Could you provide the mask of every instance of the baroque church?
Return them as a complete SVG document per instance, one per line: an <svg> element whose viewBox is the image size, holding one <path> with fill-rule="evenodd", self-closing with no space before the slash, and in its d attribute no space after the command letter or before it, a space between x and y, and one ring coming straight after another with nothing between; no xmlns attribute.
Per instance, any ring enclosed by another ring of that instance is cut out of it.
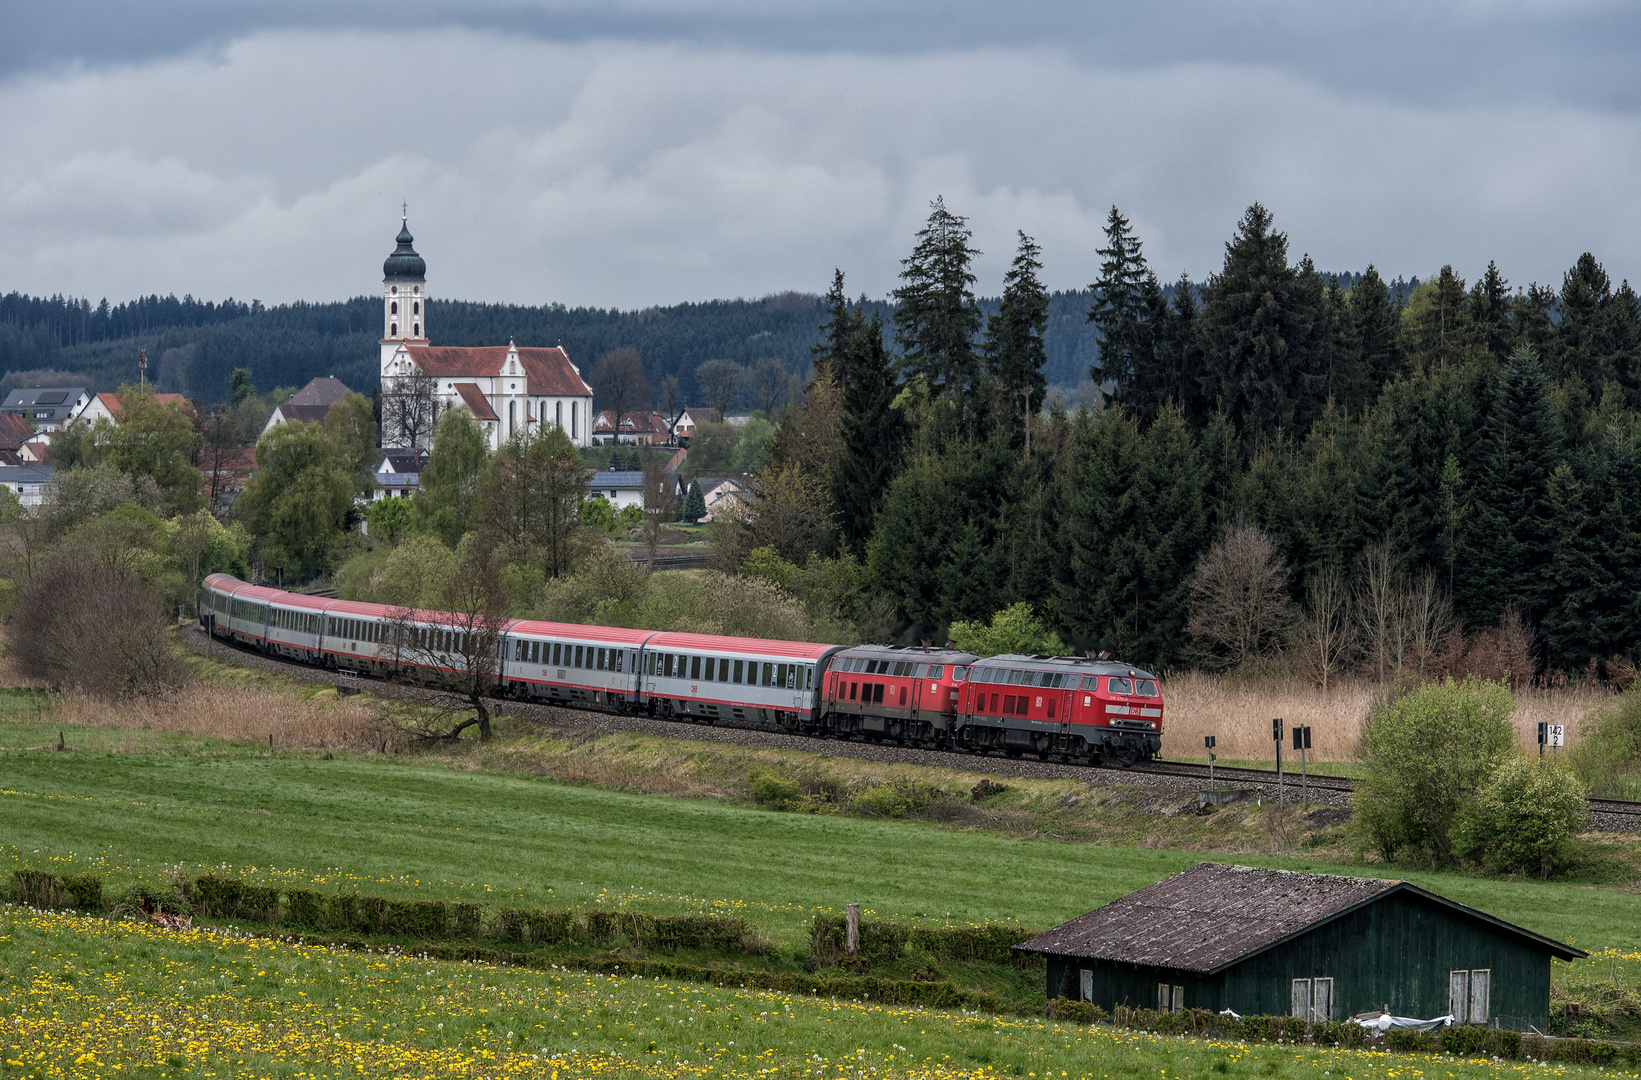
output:
<svg viewBox="0 0 1641 1080"><path fill-rule="evenodd" d="M425 401L425 407L409 410L425 413L416 423L400 425L409 429L403 441L422 449L430 445L433 417L447 409L464 405L475 416L494 450L516 432L527 431L530 425L545 423L559 426L577 446L591 446L593 391L562 347L519 347L510 342L507 346L457 347L432 345L427 332L426 262L415 250L405 217L392 254L385 260L383 286L385 336L381 340L381 377L385 407L394 396L400 397L398 412L406 414L405 396L414 394Z"/></svg>

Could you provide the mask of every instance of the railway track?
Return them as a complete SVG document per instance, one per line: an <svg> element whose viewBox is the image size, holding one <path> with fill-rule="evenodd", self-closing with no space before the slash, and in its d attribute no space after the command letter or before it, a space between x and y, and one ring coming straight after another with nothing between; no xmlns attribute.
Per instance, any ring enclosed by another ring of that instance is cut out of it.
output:
<svg viewBox="0 0 1641 1080"><path fill-rule="evenodd" d="M1082 778L1094 783L1121 783L1123 778L1141 775L1207 781L1207 764L1158 760L1137 764L1127 769L1109 769L994 756L976 756L949 751L866 743L825 741L728 724L707 726L654 719L635 714L618 714L508 701L506 711L530 716L576 718L609 730L635 730L672 737L776 745L875 760L903 762L1037 778ZM189 632L197 649L272 670L279 670L309 681L334 682L336 673L272 656L212 638L195 628ZM1297 798L1303 784L1328 803L1343 806L1355 783L1347 777L1314 774L1304 778L1285 769L1280 775L1281 788ZM1641 802L1591 797L1587 804L1597 827L1625 831L1641 831ZM1214 780L1232 785L1254 785L1274 793L1280 780L1276 770L1214 766ZM425 694L426 690L373 680L375 692L404 697Z"/></svg>
<svg viewBox="0 0 1641 1080"><path fill-rule="evenodd" d="M1297 790L1304 784L1313 790L1349 792L1354 790L1354 784L1349 778L1327 775L1310 774L1306 779L1298 772L1285 770L1279 775L1276 771L1241 767L1214 766L1213 775L1216 784L1221 780L1233 783L1281 784L1284 788L1291 787ZM1188 762L1173 762L1162 759L1133 766L1129 771L1208 779L1209 770L1207 765Z"/></svg>

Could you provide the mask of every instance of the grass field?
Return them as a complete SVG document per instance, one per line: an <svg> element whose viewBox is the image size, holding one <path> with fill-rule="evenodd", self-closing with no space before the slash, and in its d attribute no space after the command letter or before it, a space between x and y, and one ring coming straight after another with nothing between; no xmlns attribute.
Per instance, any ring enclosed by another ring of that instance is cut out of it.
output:
<svg viewBox="0 0 1641 1080"><path fill-rule="evenodd" d="M1033 928L1053 925L1199 861L1195 852L1022 839L913 821L780 813L725 801L660 797L491 772L469 772L388 756L269 756L265 749L148 733L156 744L150 753L0 749L0 871L18 865L99 871L110 887L161 877L177 864L194 871L221 867L263 883L313 882L328 888L360 887L387 896L435 895L523 906L622 904L659 912L720 908L739 911L775 940L793 940L814 915L857 901L880 916L928 922L1014 921ZM1545 933L1588 947L1641 949L1641 905L1626 891L1551 883L1502 881L1397 868L1389 872ZM1385 875L1382 866L1343 866L1292 857L1237 855L1237 862ZM17 722L0 728L9 745L40 746L55 732Z"/></svg>
<svg viewBox="0 0 1641 1080"><path fill-rule="evenodd" d="M46 1077L259 1076L310 1079L349 1077L652 1077L658 1080L784 1078L950 1080L1087 1076L1108 1080L1270 1080L1419 1080L1610 1074L1591 1069L1275 1045L1220 1044L1026 1020L912 1010L661 981L448 963L155 928L0 907L0 1075Z"/></svg>

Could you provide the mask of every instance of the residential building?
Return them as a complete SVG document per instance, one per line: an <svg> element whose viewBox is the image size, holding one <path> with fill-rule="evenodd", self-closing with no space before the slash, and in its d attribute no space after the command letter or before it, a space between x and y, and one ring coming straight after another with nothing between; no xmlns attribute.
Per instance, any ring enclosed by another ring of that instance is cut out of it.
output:
<svg viewBox="0 0 1641 1080"><path fill-rule="evenodd" d="M403 220L394 251L384 263L383 291L385 336L380 340L384 413L390 397L431 393L431 415L463 404L474 414L494 450L515 433L526 431L534 424L556 424L577 446L592 446L592 390L562 347L483 346L479 347L433 346L428 335L426 261L415 252L407 221ZM432 425L426 425L418 440L429 435Z"/></svg>
<svg viewBox="0 0 1641 1080"><path fill-rule="evenodd" d="M35 430L49 432L60 430L79 415L90 404L91 396L84 387L15 388L0 406L0 412L19 414L30 423Z"/></svg>
<svg viewBox="0 0 1641 1080"><path fill-rule="evenodd" d="M587 498L595 498L602 496L608 499L618 510L630 505L643 507L643 471L601 470L592 473L588 483Z"/></svg>
<svg viewBox="0 0 1641 1080"><path fill-rule="evenodd" d="M0 464L17 466L31 463L24 449L39 438L30 423L18 412L0 412Z"/></svg>
<svg viewBox="0 0 1641 1080"><path fill-rule="evenodd" d="M424 451L387 450L375 473L377 487L373 494L373 500L397 497L410 497L420 490L419 478L426 465L428 454Z"/></svg>
<svg viewBox="0 0 1641 1080"><path fill-rule="evenodd" d="M713 521L715 513L721 513L735 505L743 505L751 502L754 497L750 478L743 476L738 478L728 477L702 477L694 481L700 485L707 513L700 519L703 523Z"/></svg>
<svg viewBox="0 0 1641 1080"><path fill-rule="evenodd" d="M592 431L592 444L596 446L631 445L657 445L667 443L671 437L671 432L665 418L658 413L646 410L623 413L618 432L613 411L605 410L597 414Z"/></svg>
<svg viewBox="0 0 1641 1080"><path fill-rule="evenodd" d="M88 403L73 420L74 423L94 424L99 420L105 420L117 427L120 419L121 406L117 393L101 392L93 395ZM184 395L176 393L157 393L153 395L156 401L181 409L188 409L188 400Z"/></svg>
<svg viewBox="0 0 1641 1080"><path fill-rule="evenodd" d="M334 377L315 377L287 401L274 408L264 428L264 432L284 422L295 421L315 423L322 422L333 404L343 399L350 390L346 385Z"/></svg>
<svg viewBox="0 0 1641 1080"><path fill-rule="evenodd" d="M32 465L0 465L0 485L15 493L24 507L35 507L41 505L46 487L55 471L52 467Z"/></svg>
<svg viewBox="0 0 1641 1080"><path fill-rule="evenodd" d="M223 447L205 447L200 452L199 468L202 474L202 494L211 504L211 510L219 513L227 509L244 489L256 469L255 448Z"/></svg>

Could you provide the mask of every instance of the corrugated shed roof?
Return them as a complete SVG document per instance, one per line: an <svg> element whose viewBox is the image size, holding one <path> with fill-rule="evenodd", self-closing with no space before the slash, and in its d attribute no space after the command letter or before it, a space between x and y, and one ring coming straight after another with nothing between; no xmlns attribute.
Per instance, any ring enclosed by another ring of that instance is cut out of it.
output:
<svg viewBox="0 0 1641 1080"><path fill-rule="evenodd" d="M1213 971L1264 948L1289 935L1338 914L1399 885L1395 881L1203 863L1158 882L1018 945L1019 950L1207 972Z"/></svg>
<svg viewBox="0 0 1641 1080"><path fill-rule="evenodd" d="M1365 903L1403 891L1529 940L1564 960L1588 955L1578 949L1402 881L1277 870L1203 862L1015 946L1022 951L1213 973Z"/></svg>

